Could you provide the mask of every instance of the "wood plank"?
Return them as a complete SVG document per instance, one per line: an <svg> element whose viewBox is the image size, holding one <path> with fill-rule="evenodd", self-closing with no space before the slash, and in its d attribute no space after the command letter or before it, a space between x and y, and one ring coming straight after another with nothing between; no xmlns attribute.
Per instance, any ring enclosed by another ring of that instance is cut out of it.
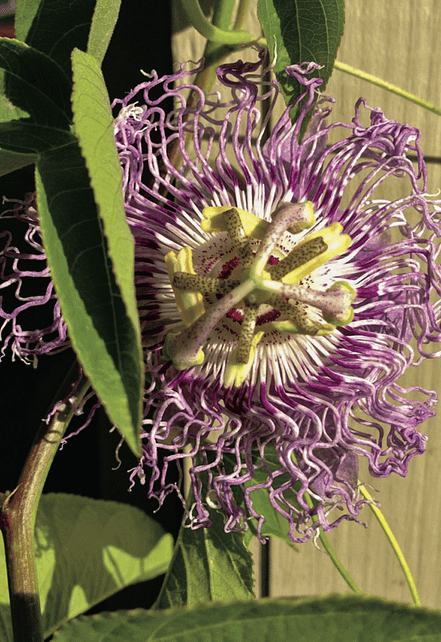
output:
<svg viewBox="0 0 441 642"><path fill-rule="evenodd" d="M398 0L369 0L352 0L347 2L346 27L338 59L389 81L434 103L441 104L437 65L441 55L441 14L437 0L402 2ZM396 476L382 480L370 480L373 487L379 491L375 493L412 569L424 605L439 608L441 604L441 578L438 572L441 544L438 534L441 527L441 484L440 467L441 435L438 428L439 419L432 419L424 424L421 431L429 435L428 450L424 456L413 459L406 480ZM329 535L329 539L357 583L367 593L410 602L409 592L401 571L384 536L368 508L364 508L362 517L369 523L368 530L354 523L344 523ZM441 118L384 90L335 70L325 91L337 100L332 119L348 122L353 116L353 107L359 96L364 96L372 107L381 106L387 117L417 126L422 132L422 149L426 154L440 156ZM330 592L345 593L350 591L325 554L316 549L312 542L302 546L297 554L281 543L273 542L271 595L318 595ZM403 385L418 385L441 392L438 360L408 372L402 381ZM429 165L429 190L435 192L441 185L441 165ZM400 186L396 185L384 195L391 199L400 197Z"/></svg>

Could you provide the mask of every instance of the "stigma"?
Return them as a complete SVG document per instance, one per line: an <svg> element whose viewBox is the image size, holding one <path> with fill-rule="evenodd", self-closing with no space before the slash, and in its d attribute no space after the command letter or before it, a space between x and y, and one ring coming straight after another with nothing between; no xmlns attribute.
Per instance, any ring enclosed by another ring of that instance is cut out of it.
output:
<svg viewBox="0 0 441 642"><path fill-rule="evenodd" d="M338 223L307 233L316 223L312 203L281 203L271 216L272 221L266 221L244 210L233 207L211 207L203 209L201 227L214 240L199 248L184 247L177 253L169 252L165 258L169 278L177 306L185 329L177 334L167 334L164 345L165 357L171 360L176 369L182 370L203 364L205 358L204 349L209 343L213 331L217 330L231 346L226 366L223 372L223 385L227 387L239 387L246 381L255 362L257 347L264 337L278 337L279 343L299 335L321 336L332 333L337 327L349 324L353 318L352 304L356 296L355 290L346 281L334 280L327 288L315 278L329 261L342 253L350 246L351 240Z"/></svg>

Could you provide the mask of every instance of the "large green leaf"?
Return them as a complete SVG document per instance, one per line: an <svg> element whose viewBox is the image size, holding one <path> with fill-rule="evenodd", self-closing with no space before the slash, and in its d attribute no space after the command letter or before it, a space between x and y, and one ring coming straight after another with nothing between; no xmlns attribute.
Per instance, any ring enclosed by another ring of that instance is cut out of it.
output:
<svg viewBox="0 0 441 642"><path fill-rule="evenodd" d="M70 101L71 87L69 79L55 61L45 54L17 40L6 38L0 38L0 69L6 72L0 76L0 93L6 97L8 101L28 114L32 122L62 130L69 130L71 123L71 110ZM12 112L10 117L17 118L16 113ZM2 120L5 120L5 114L2 114Z"/></svg>
<svg viewBox="0 0 441 642"><path fill-rule="evenodd" d="M40 5L45 1L43 0L19 0L16 7L15 16L15 36L18 40L25 41L34 19L39 10Z"/></svg>
<svg viewBox="0 0 441 642"><path fill-rule="evenodd" d="M35 15L26 37L27 44L44 53L57 62L63 70L67 77L71 78L71 52L76 47L86 52L93 15L98 0L42 0Z"/></svg>
<svg viewBox="0 0 441 642"><path fill-rule="evenodd" d="M0 176L5 175L13 171L34 163L35 163L37 159L36 155L30 154L24 154L11 152L6 150L0 149Z"/></svg>
<svg viewBox="0 0 441 642"><path fill-rule="evenodd" d="M254 584L253 561L252 555L245 546L243 533L224 533L224 516L221 512L211 509L210 514L213 523L211 527L192 530L187 527L181 527L173 558L159 598L155 607L163 609L175 606L184 606L213 601L229 601L250 599L254 597L253 588Z"/></svg>
<svg viewBox="0 0 441 642"><path fill-rule="evenodd" d="M108 47L116 23L118 18L121 0L97 0L95 11L93 17L88 41L87 52L95 57L100 64L101 64Z"/></svg>
<svg viewBox="0 0 441 642"><path fill-rule="evenodd" d="M64 622L87 610L94 605L128 585L158 576L166 571L172 555L173 537L165 533L159 525L137 508L111 501L98 500L66 494L42 495L37 515L35 546L36 561L45 636L49 635ZM12 642L12 634L3 546L0 541L0 638L2 642Z"/></svg>
<svg viewBox="0 0 441 642"><path fill-rule="evenodd" d="M12 120L8 122L0 122L0 148L19 154L25 154L29 155L47 152L55 148L59 148L72 144L76 144L76 138L69 132L64 130L32 123L28 118L24 120Z"/></svg>
<svg viewBox="0 0 441 642"><path fill-rule="evenodd" d="M37 164L36 178L38 207L44 245L63 314L68 326L70 338L85 371L111 419L124 434L129 445L136 454L140 454L140 356L137 333L127 312L122 290L115 277L113 264L108 255L109 243L107 237L118 233L119 224L114 228L108 224L105 234L89 181L89 176L79 145L74 143L41 155ZM129 253L128 260L130 265L130 250L122 237L120 251Z"/></svg>
<svg viewBox="0 0 441 642"><path fill-rule="evenodd" d="M106 345L122 380L127 399L132 421L119 423L116 419L114 400L100 389L99 394L106 408L134 452L140 455L140 427L142 410L143 370L139 322L134 284L134 241L126 220L122 186L122 173L114 139L112 114L104 80L97 60L92 56L76 49L72 56L74 85L72 101L75 128L85 160L103 228L108 254L113 269L114 279L125 309L115 300L113 317L97 310L94 323L103 338L100 328L106 326L111 331L107 336ZM92 383L98 392L99 382L95 380L89 370ZM117 309L121 322L116 323ZM84 363L84 356L81 352L80 359ZM108 298L108 304L113 302Z"/></svg>
<svg viewBox="0 0 441 642"><path fill-rule="evenodd" d="M81 639L90 642L144 642L151 639L157 642L242 642L246 641L259 642L411 642L441 642L441 613L372 598L332 597L294 601L284 600L265 600L225 605L214 605L164 611L131 611L80 618L66 625L54 635L54 642L76 642Z"/></svg>
<svg viewBox="0 0 441 642"><path fill-rule="evenodd" d="M254 598L254 572L253 557L244 542L244 536L242 532L225 533L225 513L206 502L204 507L208 510L212 526L208 528L191 529L186 525L181 526L172 561L155 607L162 609L179 606L186 606L204 602L241 600ZM200 496L205 498L208 494L208 473L200 473L199 479L201 483ZM198 456L199 464L203 464L202 456Z"/></svg>
<svg viewBox="0 0 441 642"><path fill-rule="evenodd" d="M91 54L101 63L108 46L118 16L121 0L63 0L19 0L16 24L17 38L24 40L38 50L47 54L63 68L66 74L70 77L71 73L71 66L70 59L72 49L78 48Z"/></svg>
<svg viewBox="0 0 441 642"><path fill-rule="evenodd" d="M10 100L7 99L5 95L1 93L4 89L4 70L0 70L0 88L1 88L0 94L0 124L4 122L8 122L12 120L17 120L21 118L29 118L29 114L12 104Z"/></svg>
<svg viewBox="0 0 441 642"><path fill-rule="evenodd" d="M275 72L287 104L291 104L301 93L300 85L296 80L285 73L285 66L313 61L324 67L315 74L324 79L323 90L331 73L344 28L344 0L258 0L258 14L269 49Z"/></svg>

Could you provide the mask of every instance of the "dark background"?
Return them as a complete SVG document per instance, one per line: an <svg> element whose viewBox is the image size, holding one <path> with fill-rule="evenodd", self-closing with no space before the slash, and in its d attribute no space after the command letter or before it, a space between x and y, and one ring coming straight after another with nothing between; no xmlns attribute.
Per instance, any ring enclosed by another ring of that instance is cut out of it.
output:
<svg viewBox="0 0 441 642"><path fill-rule="evenodd" d="M113 470L117 464L114 454L120 438L118 432L109 433L110 425L104 412L101 408L89 426L78 435L71 438L56 456L45 487L45 492L64 492L118 501L137 506L151 515L176 537L182 516L182 505L176 496L169 497L159 511L153 515L158 502L146 500L146 487L138 484L129 492L129 471L137 461L125 445L119 453L122 464L118 470ZM73 354L70 350L57 355L40 357L37 370L19 360L12 362L9 350L0 364L1 389L0 398L0 409L2 440L0 467L0 491L11 490L15 487L20 471L41 419L46 416L52 399L72 362ZM146 79L139 71L155 69L160 75L172 73L170 0L122 0L120 16L103 64L103 71L111 99L124 96L135 86ZM128 588L97 606L90 612L141 607L147 608L156 600L163 577ZM33 168L29 167L0 178L0 196L23 199L25 193L33 190ZM76 428L71 424L70 431Z"/></svg>

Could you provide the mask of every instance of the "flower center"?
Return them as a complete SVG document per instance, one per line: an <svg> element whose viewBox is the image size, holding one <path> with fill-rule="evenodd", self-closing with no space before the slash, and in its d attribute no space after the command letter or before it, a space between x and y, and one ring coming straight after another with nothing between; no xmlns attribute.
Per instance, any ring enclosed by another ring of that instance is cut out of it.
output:
<svg viewBox="0 0 441 642"><path fill-rule="evenodd" d="M193 268L193 251L187 245L176 254L171 251L165 258L170 281L181 317L187 328L177 335L167 335L164 347L167 356L179 370L202 364L205 358L202 348L217 325L233 319L240 327L236 344L229 358L224 377L226 387L243 385L253 365L257 346L265 334L272 332L320 336L332 332L336 327L350 323L353 317L352 304L356 294L347 282L338 281L325 290L314 288L303 282L317 269L349 247L352 239L342 232L341 224L335 223L296 242L295 237L316 223L312 203L297 203L281 203L272 215L272 222L267 222L239 208L215 207L203 209L202 229L208 233L225 237L223 261L214 276ZM280 248L287 244L294 247L286 253Z"/></svg>

